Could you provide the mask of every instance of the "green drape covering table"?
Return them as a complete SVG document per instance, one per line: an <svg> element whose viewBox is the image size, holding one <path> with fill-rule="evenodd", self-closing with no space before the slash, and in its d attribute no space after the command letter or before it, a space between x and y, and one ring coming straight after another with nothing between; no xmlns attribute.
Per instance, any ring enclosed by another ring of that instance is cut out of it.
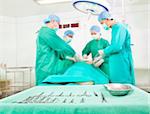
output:
<svg viewBox="0 0 150 114"><path fill-rule="evenodd" d="M130 85L132 87L133 91L131 91L128 95L124 96L113 96L105 89L104 85L96 85L88 86L90 85L85 86L73 85L64 86L54 85L56 86L50 85L52 86L37 86L19 93L9 97L0 100L0 114L149 114L150 108L150 103L149 105L150 98L149 94L138 88ZM101 92L104 95L107 102L102 102ZM25 99L27 101L27 98L28 102L24 102ZM30 101L28 98L31 98ZM43 101L40 99L44 99ZM36 100L33 99L36 98Z"/></svg>

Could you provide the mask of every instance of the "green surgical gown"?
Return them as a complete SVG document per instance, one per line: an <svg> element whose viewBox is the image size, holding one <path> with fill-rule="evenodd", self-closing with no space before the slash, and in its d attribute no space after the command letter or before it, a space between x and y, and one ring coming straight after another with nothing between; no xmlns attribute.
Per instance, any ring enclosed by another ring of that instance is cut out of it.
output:
<svg viewBox="0 0 150 114"><path fill-rule="evenodd" d="M123 24L119 23L112 25L112 38L110 46L104 49L105 56L109 56L109 60L110 74L110 79L112 83L126 83L135 84L134 73L133 62L132 58L131 43L130 44L131 37L127 27Z"/></svg>
<svg viewBox="0 0 150 114"><path fill-rule="evenodd" d="M85 47L82 52L82 55L87 54L88 56L91 52L92 55L93 60L94 58L94 57L98 55L98 51L104 49L108 46L109 46L109 45L108 41L102 38L98 40L94 40L96 39L90 41ZM104 63L99 67L105 74L109 75L109 58L107 57L104 58Z"/></svg>
<svg viewBox="0 0 150 114"><path fill-rule="evenodd" d="M72 61L66 59L66 56L71 56L72 58L75 54L74 50L66 43L56 34L56 31L47 27L42 27L39 32L38 37L36 42L37 46L36 55L36 84L38 85L42 83L42 82L47 76L55 74L61 74L65 72L73 63Z"/></svg>

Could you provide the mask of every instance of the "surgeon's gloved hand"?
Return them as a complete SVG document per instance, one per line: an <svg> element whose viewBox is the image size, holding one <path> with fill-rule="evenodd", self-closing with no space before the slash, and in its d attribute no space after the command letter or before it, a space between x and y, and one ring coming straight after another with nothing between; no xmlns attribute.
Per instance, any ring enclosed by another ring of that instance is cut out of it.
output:
<svg viewBox="0 0 150 114"><path fill-rule="evenodd" d="M76 54L72 57L68 56L66 56L66 59L70 60L74 62L77 62L82 61L82 56L78 55L80 54Z"/></svg>
<svg viewBox="0 0 150 114"><path fill-rule="evenodd" d="M98 52L100 56L104 57L105 55L103 50L99 50Z"/></svg>
<svg viewBox="0 0 150 114"><path fill-rule="evenodd" d="M104 59L101 59L96 62L92 64L96 67L97 67L101 66L104 61Z"/></svg>
<svg viewBox="0 0 150 114"><path fill-rule="evenodd" d="M86 61L87 64L93 64L93 61L91 60Z"/></svg>
<svg viewBox="0 0 150 114"><path fill-rule="evenodd" d="M81 55L76 55L74 56L75 62L78 62L82 60L83 59L79 56Z"/></svg>
<svg viewBox="0 0 150 114"><path fill-rule="evenodd" d="M74 62L76 62L76 61L75 57L66 56L66 59L70 60Z"/></svg>
<svg viewBox="0 0 150 114"><path fill-rule="evenodd" d="M96 63L102 59L104 58L100 55L96 57L95 57L93 61L93 63Z"/></svg>
<svg viewBox="0 0 150 114"><path fill-rule="evenodd" d="M84 59L88 59L88 55L84 54L82 58Z"/></svg>
<svg viewBox="0 0 150 114"><path fill-rule="evenodd" d="M83 55L82 60L83 61L87 63L88 64L92 64L93 62L92 58L92 54L91 53L88 55Z"/></svg>
<svg viewBox="0 0 150 114"><path fill-rule="evenodd" d="M95 57L93 61L93 65L96 67L102 66L101 65L104 61L103 57L101 55L96 57Z"/></svg>

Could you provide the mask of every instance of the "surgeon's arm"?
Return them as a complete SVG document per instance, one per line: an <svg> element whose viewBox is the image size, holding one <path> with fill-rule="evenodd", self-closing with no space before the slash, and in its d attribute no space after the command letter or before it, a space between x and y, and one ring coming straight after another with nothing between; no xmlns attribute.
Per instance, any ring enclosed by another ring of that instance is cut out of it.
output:
<svg viewBox="0 0 150 114"><path fill-rule="evenodd" d="M85 59L91 52L90 51L90 43L88 43L85 47L82 52L82 55Z"/></svg>
<svg viewBox="0 0 150 114"><path fill-rule="evenodd" d="M42 34L41 35L42 39L45 41L48 46L54 50L62 53L63 54L71 56L74 56L75 53L73 49L60 38L59 39L59 35L58 37L55 33L50 33L50 31L47 31Z"/></svg>
<svg viewBox="0 0 150 114"><path fill-rule="evenodd" d="M83 57L84 59L88 59L88 55L86 54L84 54Z"/></svg>
<svg viewBox="0 0 150 114"><path fill-rule="evenodd" d="M109 46L103 50L105 56L108 56L115 53L119 52L121 50L125 40L126 36L126 29L123 27L117 27L116 29L112 31L112 38L110 46Z"/></svg>
<svg viewBox="0 0 150 114"><path fill-rule="evenodd" d="M76 61L75 57L66 56L66 59L70 60L74 62L76 62Z"/></svg>
<svg viewBox="0 0 150 114"><path fill-rule="evenodd" d="M109 60L109 56L105 56L104 54L104 58L103 58L105 63L108 63ZM106 39L104 49L108 47L110 45L108 41ZM101 55L100 52L99 54ZM103 56L103 55L102 54L102 56Z"/></svg>

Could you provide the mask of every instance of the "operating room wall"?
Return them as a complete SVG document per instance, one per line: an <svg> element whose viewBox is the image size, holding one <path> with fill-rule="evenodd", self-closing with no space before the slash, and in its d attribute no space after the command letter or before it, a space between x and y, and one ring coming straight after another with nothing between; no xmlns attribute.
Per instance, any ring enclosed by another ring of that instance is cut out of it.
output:
<svg viewBox="0 0 150 114"><path fill-rule="evenodd" d="M7 17L1 16L0 21L1 26L0 27L0 62L7 63L8 66L35 66L36 44L37 31L39 30L42 24L42 20L50 14L44 14L42 15L33 16L25 17ZM145 5L135 5L132 7L126 7L126 14L125 12L126 21L129 25L130 30L132 34L132 44L134 44L132 47L133 53L134 63L136 70L136 76L139 83L143 78L144 80L142 81L146 84L150 83L149 74L147 73L148 61L148 30L150 30L147 25L148 19L147 15L149 14L147 9ZM62 19L61 23L65 24L66 23L72 23L77 22L80 24L79 28L75 28L71 30L75 31L75 36L71 44L71 46L75 49L77 53L81 54L81 52L83 48L89 40L91 40L89 32L89 29L91 25L96 24L100 25L97 21L97 17L93 16L88 20L86 15L80 13L75 11L71 12L67 12L57 13L57 15ZM115 7L112 12L113 12L114 17L119 18L117 19L121 20L120 16L122 16L121 7ZM102 37L110 41L111 38L110 33L111 31L108 32L102 29ZM58 31L58 35L63 36L63 32L68 29L63 29ZM34 77L34 73L33 71L33 75Z"/></svg>
<svg viewBox="0 0 150 114"><path fill-rule="evenodd" d="M0 16L0 64L4 63L3 64L9 63L9 65L14 65L12 66L16 65L16 44L17 46L16 41L16 18L12 17L2 16Z"/></svg>

